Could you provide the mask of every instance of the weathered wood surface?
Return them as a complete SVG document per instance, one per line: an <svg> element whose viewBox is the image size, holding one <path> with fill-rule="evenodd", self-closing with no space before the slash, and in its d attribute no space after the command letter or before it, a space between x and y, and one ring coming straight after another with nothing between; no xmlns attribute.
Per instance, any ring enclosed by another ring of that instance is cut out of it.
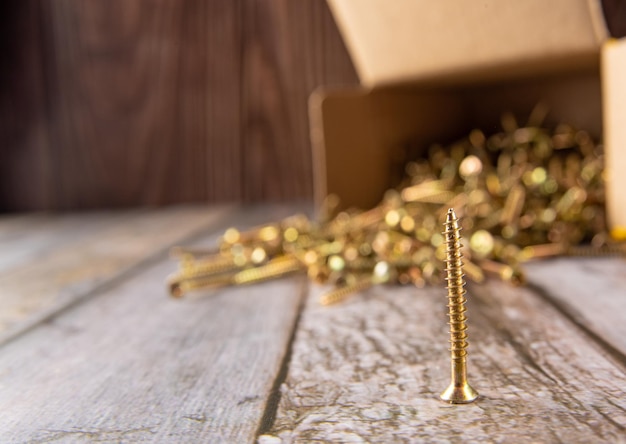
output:
<svg viewBox="0 0 626 444"><path fill-rule="evenodd" d="M292 206L263 206L250 209L179 208L167 210L61 216L11 216L0 221L0 304L23 303L5 290L9 281L15 294L39 294L40 301L57 301L50 305L34 304L27 320L12 320L19 330L0 345L0 442L255 442L267 443L316 442L626 442L626 338L623 334L626 262L619 259L570 259L545 262L528 267L529 288L515 288L496 282L470 287L468 312L470 331L469 378L482 397L470 406L449 406L437 399L449 381L445 288L376 288L334 307L319 307L317 299L321 289L295 277L259 285L199 293L182 300L168 299L163 280L176 266L164 252L174 242L196 247L211 246L228 225L243 227L273 221L303 209Z"/></svg>
<svg viewBox="0 0 626 444"><path fill-rule="evenodd" d="M626 442L626 369L623 355L616 356L597 344L583 331L530 289L515 289L496 281L487 285L471 287L468 308L470 333L469 380L482 396L474 405L449 406L437 398L449 382L449 361L445 290L441 288L414 289L398 288L375 288L339 306L328 308L318 306L316 292L311 292L294 344L288 375L281 389L282 395L276 420L270 431L259 439L261 443L342 442ZM622 310L607 317L607 323L624 322L625 299L621 298ZM586 294L584 285L576 291Z"/></svg>
<svg viewBox="0 0 626 444"><path fill-rule="evenodd" d="M573 321L620 354L626 357L626 260L619 258L564 258L529 264L526 265L527 276L530 284L560 309L561 312L569 316Z"/></svg>
<svg viewBox="0 0 626 444"><path fill-rule="evenodd" d="M69 242L79 242L89 237L91 233L117 222L124 217L124 213L102 212L92 212L84 214L55 215L46 213L30 214L5 214L0 216L0 273L4 273L35 258Z"/></svg>
<svg viewBox="0 0 626 444"><path fill-rule="evenodd" d="M169 299L164 292L163 278L172 268L168 262L161 262L131 280L98 296L92 301L60 316L4 347L0 352L0 372L2 383L0 394L2 442L205 442L249 442L253 440L261 421L275 379L280 370L304 285L302 280L289 280L213 293L203 298L180 301Z"/></svg>
<svg viewBox="0 0 626 444"><path fill-rule="evenodd" d="M0 217L0 343L95 290L110 281L120 277L158 253L164 254L171 246L203 230L209 229L234 211L234 207L225 206L208 208L186 206L171 208L167 210L141 210L113 213L89 213L81 215L57 216L36 215L17 224L22 219L9 216L5 222Z"/></svg>
<svg viewBox="0 0 626 444"><path fill-rule="evenodd" d="M253 442L272 398L276 378L281 372L291 336L307 286L304 280L297 277L259 285L200 293L183 301L168 298L163 279L175 269L175 263L158 253L153 261L111 284L84 302L68 308L0 348L0 443L71 442L217 442ZM291 213L293 207L264 208L233 212L228 221L213 225L213 233L198 241L185 243L198 247L215 245L216 239L230 223L242 227L277 219Z"/></svg>

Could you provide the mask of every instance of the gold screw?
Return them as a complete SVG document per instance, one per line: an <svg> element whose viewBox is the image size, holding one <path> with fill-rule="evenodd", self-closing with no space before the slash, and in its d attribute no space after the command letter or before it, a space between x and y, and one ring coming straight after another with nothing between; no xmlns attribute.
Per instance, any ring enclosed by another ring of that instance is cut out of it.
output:
<svg viewBox="0 0 626 444"><path fill-rule="evenodd" d="M359 280L355 282L333 290L325 294L320 297L320 304L326 306L335 304L343 301L350 295L370 288L374 283L370 277Z"/></svg>
<svg viewBox="0 0 626 444"><path fill-rule="evenodd" d="M227 285L239 285L256 283L271 279L280 277L303 269L302 264L296 258L285 256L280 256L263 265L253 268L240 271L233 274L226 273L207 276L190 277L183 274L174 274L168 281L168 285L170 293L173 297L179 298L189 291L210 287L219 287Z"/></svg>
<svg viewBox="0 0 626 444"><path fill-rule="evenodd" d="M481 267L474 263L468 260L464 261L464 270L468 278L474 282L481 283L485 281L485 276Z"/></svg>
<svg viewBox="0 0 626 444"><path fill-rule="evenodd" d="M485 273L497 276L503 281L511 285L516 286L522 285L527 281L524 273L517 264L515 266L491 260L483 259L478 262L479 265Z"/></svg>
<svg viewBox="0 0 626 444"><path fill-rule="evenodd" d="M367 289L375 285L386 283L393 279L397 275L397 270L388 263L384 261L379 261L374 267L370 276L356 280L325 294L320 297L320 304L326 306L338 303L343 301L350 295Z"/></svg>
<svg viewBox="0 0 626 444"><path fill-rule="evenodd" d="M234 284L238 285L255 283L283 276L304 269L300 261L295 258L288 256L279 256L266 264L258 267L241 271L232 276L232 280Z"/></svg>
<svg viewBox="0 0 626 444"><path fill-rule="evenodd" d="M187 279L186 278L175 275L168 279L168 287L171 296L175 298L181 298L188 292L199 289L212 288L216 288L233 284L232 277L231 275L221 275L206 277L202 277L194 279Z"/></svg>
<svg viewBox="0 0 626 444"><path fill-rule="evenodd" d="M589 257L614 256L626 256L626 244L612 244L608 245L604 245L599 247L587 246L571 246L567 249L565 254L568 256Z"/></svg>
<svg viewBox="0 0 626 444"><path fill-rule="evenodd" d="M562 255L568 256L585 257L616 256L626 256L626 244L620 243L597 246L577 245L568 245L561 243L552 243L548 244L543 244L526 247L521 251L521 260L526 260L550 258Z"/></svg>
<svg viewBox="0 0 626 444"><path fill-rule="evenodd" d="M454 211L451 207L447 212L444 235L446 246L446 265L450 333L451 355L451 382L449 386L440 396L443 401L453 404L461 404L473 402L479 395L467 382L466 358L467 354L467 331L465 311L465 285L461 249L459 223Z"/></svg>
<svg viewBox="0 0 626 444"><path fill-rule="evenodd" d="M519 255L522 261L526 261L536 259L540 259L549 258L557 256L564 254L567 249L566 245L562 243L550 243L546 244L533 245L528 246L522 249Z"/></svg>
<svg viewBox="0 0 626 444"><path fill-rule="evenodd" d="M219 255L201 259L189 264L185 267L184 267L182 272L185 279L189 279L199 277L236 270L242 268L240 265L235 264L232 257L227 257Z"/></svg>

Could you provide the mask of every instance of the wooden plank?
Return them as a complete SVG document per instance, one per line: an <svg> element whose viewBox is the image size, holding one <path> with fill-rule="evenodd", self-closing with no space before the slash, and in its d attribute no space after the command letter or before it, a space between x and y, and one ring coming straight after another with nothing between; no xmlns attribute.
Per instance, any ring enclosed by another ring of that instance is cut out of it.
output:
<svg viewBox="0 0 626 444"><path fill-rule="evenodd" d="M0 264L7 264L0 273L0 343L31 327L59 309L84 297L99 287L125 274L156 254L163 254L171 246L202 230L208 229L233 212L233 207L187 207L172 208L165 210L147 210L117 213L101 213L67 216L49 216L40 224L27 225L22 236L9 243L9 248L0 251Z"/></svg>
<svg viewBox="0 0 626 444"><path fill-rule="evenodd" d="M326 4L317 0L302 0L295 2L287 0L266 1L243 0L242 107L242 157L244 177L243 195L246 200L293 199L311 198L313 178L308 123L308 97L317 86L331 82L347 84L358 82L354 69Z"/></svg>
<svg viewBox="0 0 626 444"><path fill-rule="evenodd" d="M26 0L13 3L3 2L0 7L0 25L3 31L0 40L0 47L5 61L0 69L0 145L0 212L16 208L24 210L45 210L54 207L54 192L55 186L51 163L50 135L47 123L49 118L47 104L50 91L46 90L46 71L44 67L45 50L42 44L44 40L44 31L41 27L42 20L40 0Z"/></svg>
<svg viewBox="0 0 626 444"><path fill-rule="evenodd" d="M339 306L329 308L317 306L317 294L312 292L302 316L274 425L259 439L259 443L335 442L623 442L626 428L626 375L624 361L599 346L551 305L527 288L514 289L496 281L484 286L471 286L468 308L470 341L469 358L469 381L482 397L471 405L451 406L437 399L449 383L449 361L445 290L441 288L412 289L402 288L376 288Z"/></svg>
<svg viewBox="0 0 626 444"><path fill-rule="evenodd" d="M626 300L626 260L619 258L567 258L526 264L525 268L529 282L563 312L567 313L572 320L621 354L626 356L626 322L623 314Z"/></svg>
<svg viewBox="0 0 626 444"><path fill-rule="evenodd" d="M204 82L190 82L191 75L202 80L206 59L185 53L187 48L199 49L195 42L203 39L193 33L198 29L197 20L207 20L208 16L197 9L193 11L169 1L144 2L100 1L84 3L73 0L63 0L53 3L43 2L42 12L47 53L55 56L47 58L47 89L56 93L50 98L50 146L58 154L52 158L51 167L56 177L56 208L84 208L104 206L126 206L139 203L150 204L189 200L189 194L195 194L196 200L203 199L206 191L202 179L206 172L206 141L203 133L198 134L196 122L206 117L204 108L188 96L205 97ZM187 119L187 110L196 114L196 119ZM187 137L180 138L179 128L184 128ZM189 153L196 162L186 162ZM203 22L206 28L210 28L210 22Z"/></svg>
<svg viewBox="0 0 626 444"><path fill-rule="evenodd" d="M326 3L318 0L285 1L247 0L188 0L181 2L166 0L60 0L56 1L28 0L1 7L5 36L2 42L7 61L3 78L0 111L0 210L95 208L181 202L312 198L312 178L307 106L308 95L319 84L359 82Z"/></svg>
<svg viewBox="0 0 626 444"><path fill-rule="evenodd" d="M162 259L124 282L111 286L85 303L75 306L0 348L0 371L2 388L0 392L0 427L3 442L175 442L240 443L253 441L265 412L265 407L281 368L306 286L304 278L292 278L256 285L201 293L188 299L174 300L166 295L164 277L175 269L173 261ZM237 225L256 223L277 218L277 212L270 214L262 208L240 214L230 222ZM203 239L197 246L214 245L216 234Z"/></svg>
<svg viewBox="0 0 626 444"><path fill-rule="evenodd" d="M10 270L33 260L42 255L49 254L51 250L70 243L77 244L93 236L99 230L109 228L116 223L132 218L133 212L111 212L102 211L79 214L26 213L14 215L0 215L0 273L5 274Z"/></svg>
<svg viewBox="0 0 626 444"><path fill-rule="evenodd" d="M189 0L182 3L165 0L138 0L130 3L122 0L84 2L73 0L46 1L30 0L23 6L4 7L19 24L4 45L16 62L10 65L16 72L7 72L9 99L1 103L4 118L0 124L0 189L0 206L10 210L90 208L212 200L232 200L239 196L240 168L240 8L237 1L217 1Z"/></svg>

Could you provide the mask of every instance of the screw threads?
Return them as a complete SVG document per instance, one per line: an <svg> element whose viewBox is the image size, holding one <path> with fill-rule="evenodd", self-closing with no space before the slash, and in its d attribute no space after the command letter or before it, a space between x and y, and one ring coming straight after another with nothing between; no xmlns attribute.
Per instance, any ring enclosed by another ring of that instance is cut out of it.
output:
<svg viewBox="0 0 626 444"><path fill-rule="evenodd" d="M561 255L577 257L605 257L622 256L626 257L626 243L613 243L601 246L583 245L575 245L569 246L562 243L552 243L529 246L521 250L520 256L521 260L525 261L537 259L553 258Z"/></svg>
<svg viewBox="0 0 626 444"><path fill-rule="evenodd" d="M465 285L460 239L460 229L456 215L453 210L449 210L446 221L444 235L446 247L446 277L448 293L448 302L450 331L451 357L456 360L463 359L467 354L467 329L466 322L467 318L465 314L466 310Z"/></svg>
<svg viewBox="0 0 626 444"><path fill-rule="evenodd" d="M617 245L605 245L600 247L584 246L572 246L566 249L566 255L580 257L601 257L622 256L626 256L626 251L625 244L619 244Z"/></svg>
<svg viewBox="0 0 626 444"><path fill-rule="evenodd" d="M173 276L168 282L169 292L172 297L179 298L183 296L184 294L194 290L210 287L218 287L230 285L233 283L231 275L218 275L214 276L202 277L190 280L177 276Z"/></svg>
<svg viewBox="0 0 626 444"><path fill-rule="evenodd" d="M219 257L208 259L204 259L188 267L184 272L186 278L193 278L236 270L242 267L234 263L232 258L220 256Z"/></svg>
<svg viewBox="0 0 626 444"><path fill-rule="evenodd" d="M467 382L466 360L468 341L467 343L466 306L466 294L462 260L459 223L454 210L450 207L446 216L445 229L443 233L446 247L446 276L448 295L448 308L450 331L451 373L451 382L448 388L440 395L441 399L447 402L457 404L468 403L473 401L479 396Z"/></svg>
<svg viewBox="0 0 626 444"><path fill-rule="evenodd" d="M298 271L303 269L301 262L295 258L285 256L281 256L273 260L262 266L241 271L237 273L233 276L233 282L236 284L244 284L257 282L285 275L292 272Z"/></svg>
<svg viewBox="0 0 626 444"><path fill-rule="evenodd" d="M258 282L282 276L302 269L302 265L296 258L281 256L262 266L255 268L243 270L236 273L224 273L231 270L225 268L221 270L214 270L214 274L207 275L194 273L195 270L186 270L178 274L173 275L168 281L169 290L171 295L178 298L190 291L210 287L218 287L226 285L240 285Z"/></svg>
<svg viewBox="0 0 626 444"><path fill-rule="evenodd" d="M360 257L359 258L353 259L346 262L346 268L353 270L370 270L376 265L376 261L370 258Z"/></svg>
<svg viewBox="0 0 626 444"><path fill-rule="evenodd" d="M329 292L323 295L320 299L320 304L325 306L334 304L338 303L342 301L348 296L354 293L362 291L372 286L373 284L372 280L368 278L339 288Z"/></svg>

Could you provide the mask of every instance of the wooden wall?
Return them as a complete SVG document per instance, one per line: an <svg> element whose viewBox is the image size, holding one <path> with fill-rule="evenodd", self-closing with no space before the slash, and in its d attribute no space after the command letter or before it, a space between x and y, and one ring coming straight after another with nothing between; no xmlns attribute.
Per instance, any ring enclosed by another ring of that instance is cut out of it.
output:
<svg viewBox="0 0 626 444"><path fill-rule="evenodd" d="M356 74L325 1L320 0L17 0L0 4L0 211L44 209L55 210L144 205L159 205L193 201L251 201L307 199L312 197L312 167L308 130L307 97L317 85L357 83Z"/></svg>

